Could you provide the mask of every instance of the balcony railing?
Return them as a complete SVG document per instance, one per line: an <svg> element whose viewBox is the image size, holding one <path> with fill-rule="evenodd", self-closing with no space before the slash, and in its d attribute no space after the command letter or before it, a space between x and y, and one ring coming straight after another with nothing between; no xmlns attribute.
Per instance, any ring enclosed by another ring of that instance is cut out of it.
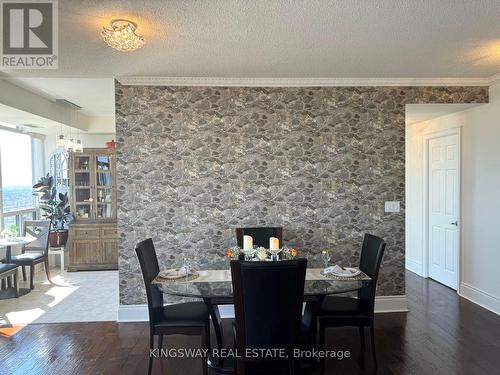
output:
<svg viewBox="0 0 500 375"><path fill-rule="evenodd" d="M31 208L28 208L3 212L1 216L2 216L3 223L2 228L9 228L15 224L18 231L18 235L23 234L23 224L25 220L36 220L39 216L39 209L35 207Z"/></svg>

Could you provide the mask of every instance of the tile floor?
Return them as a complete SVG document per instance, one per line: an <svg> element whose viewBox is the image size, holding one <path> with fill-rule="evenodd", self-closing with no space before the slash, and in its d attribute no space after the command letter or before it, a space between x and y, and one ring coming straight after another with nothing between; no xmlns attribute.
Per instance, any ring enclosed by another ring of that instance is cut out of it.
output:
<svg viewBox="0 0 500 375"><path fill-rule="evenodd" d="M82 322L99 321L116 321L118 308L118 271L69 272L65 271L61 272L60 267L51 267L51 274L52 284L48 282L42 265L36 265L37 270L35 274L35 289L28 294L17 299L0 300L0 325L43 323ZM21 282L20 287L29 289L29 281L22 281L21 271L19 274Z"/></svg>

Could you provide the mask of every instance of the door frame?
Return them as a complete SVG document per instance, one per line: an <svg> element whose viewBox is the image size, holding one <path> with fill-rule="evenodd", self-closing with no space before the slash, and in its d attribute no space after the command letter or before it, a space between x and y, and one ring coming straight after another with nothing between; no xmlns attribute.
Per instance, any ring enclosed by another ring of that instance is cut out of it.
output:
<svg viewBox="0 0 500 375"><path fill-rule="evenodd" d="M457 205L457 220L459 224L457 230L458 230L456 262L457 268L457 293L460 295L462 262L461 250L462 238L462 214L461 199L462 181L461 177L462 159L462 126L452 128L438 131L431 131L423 133L422 136L424 147L423 158L424 164L423 193L424 191L423 208L424 215L423 226L424 239L423 258L423 276L429 279L429 258L430 260L429 238L429 164L428 160L429 156L429 140L454 135L458 135L458 180Z"/></svg>

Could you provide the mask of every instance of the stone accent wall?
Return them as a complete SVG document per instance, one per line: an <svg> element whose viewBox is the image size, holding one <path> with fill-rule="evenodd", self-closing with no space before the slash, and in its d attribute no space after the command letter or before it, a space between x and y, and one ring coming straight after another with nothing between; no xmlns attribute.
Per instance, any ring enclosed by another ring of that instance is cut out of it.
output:
<svg viewBox="0 0 500 375"><path fill-rule="evenodd" d="M368 232L384 237L388 244L381 271L378 290L379 295L405 295L404 205L405 177L405 104L488 102L487 87L380 87L268 88L124 86L116 83L116 100L119 256L120 280L120 304L145 304L144 285L134 250L135 243L147 237L154 239L162 268L179 265L186 256L194 258L202 268L226 268L228 264L223 255L226 248L235 244L235 226L284 226L284 244L297 247L313 266L320 264L319 253L324 246L333 249L333 259L345 265L357 265L363 233ZM384 214L385 200L401 200L401 213Z"/></svg>

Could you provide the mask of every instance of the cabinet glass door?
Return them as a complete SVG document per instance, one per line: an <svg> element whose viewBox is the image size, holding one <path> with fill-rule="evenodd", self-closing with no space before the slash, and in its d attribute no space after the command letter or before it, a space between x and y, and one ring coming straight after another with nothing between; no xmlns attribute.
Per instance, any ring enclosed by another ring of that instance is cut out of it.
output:
<svg viewBox="0 0 500 375"><path fill-rule="evenodd" d="M88 219L92 218L92 204L93 200L92 193L90 164L91 161L90 156L79 155L75 157L74 193L75 191L75 214L78 219Z"/></svg>
<svg viewBox="0 0 500 375"><path fill-rule="evenodd" d="M97 219L112 219L114 214L113 199L113 188L112 161L110 155L97 155L95 160L96 166L96 201L97 206L96 215Z"/></svg>

